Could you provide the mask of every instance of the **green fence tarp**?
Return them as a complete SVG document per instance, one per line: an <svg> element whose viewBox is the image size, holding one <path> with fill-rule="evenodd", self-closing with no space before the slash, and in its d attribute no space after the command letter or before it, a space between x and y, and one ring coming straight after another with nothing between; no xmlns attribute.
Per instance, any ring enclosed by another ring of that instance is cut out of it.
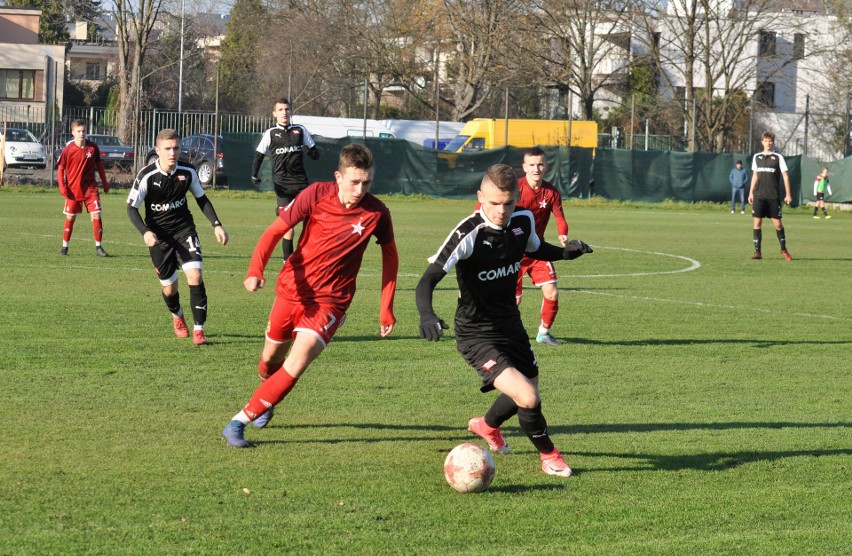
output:
<svg viewBox="0 0 852 556"><path fill-rule="evenodd" d="M544 147L550 168L545 178L555 184L564 197L584 198L594 195L621 200L660 202L668 199L686 202L728 202L732 196L728 176L736 161L741 159L749 172L752 155L724 153L695 153L554 147ZM485 169L496 163L510 164L521 175L524 149L507 147L474 153L451 153L425 148L406 140L378 138L357 139L371 149L377 162L372 192L380 194L419 194L444 197L474 197ZM229 187L233 189L272 191L270 156L266 158L261 169L262 184L255 186L249 179L256 146L261 136L257 134L226 134L223 148ZM813 182L823 165L806 157L787 157L794 206L813 199ZM318 161L305 158L309 181L328 181L333 179L340 149L353 140L315 137L321 155ZM830 202L852 202L852 157L827 164L833 193Z"/></svg>

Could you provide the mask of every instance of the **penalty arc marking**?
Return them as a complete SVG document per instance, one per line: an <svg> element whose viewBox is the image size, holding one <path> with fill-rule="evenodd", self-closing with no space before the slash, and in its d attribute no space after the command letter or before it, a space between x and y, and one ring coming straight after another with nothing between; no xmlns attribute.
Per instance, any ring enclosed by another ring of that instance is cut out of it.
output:
<svg viewBox="0 0 852 556"><path fill-rule="evenodd" d="M646 254L679 259L690 264L686 267L679 269L667 271L637 272L631 273L597 274L569 275L560 273L560 277L571 278L598 278L648 276L673 274L689 272L699 269L702 263L694 259L684 256L666 253L640 250L627 248L600 246L591 246L595 249L608 249L636 253Z"/></svg>

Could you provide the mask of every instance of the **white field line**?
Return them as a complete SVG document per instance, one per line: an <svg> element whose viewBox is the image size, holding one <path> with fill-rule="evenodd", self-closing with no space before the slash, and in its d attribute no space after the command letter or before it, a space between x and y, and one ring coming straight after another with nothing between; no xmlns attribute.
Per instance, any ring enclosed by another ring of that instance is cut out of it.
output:
<svg viewBox="0 0 852 556"><path fill-rule="evenodd" d="M819 314L778 311L762 308L688 301L660 298L648 296L638 296L615 294L585 290L568 289L561 292L571 294L583 294L638 301L648 301L658 303L668 303L716 309L724 309L740 311L747 311L788 316L844 321L852 320L851 318ZM656 252L615 247L599 246L592 246L596 249L609 249L648 254L681 259L690 263L688 267L671 271L650 272L619 274L575 275L560 275L564 278L598 278L644 276L681 273L696 270L701 267L700 262L685 256ZM81 265L68 265L75 269L103 271L107 270L140 271L151 272L150 265L115 267L105 268L101 266ZM381 276L381 270L362 267L359 276L370 277ZM43 265L29 264L7 264L6 267L31 268L44 269ZM233 275L239 272L210 269L204 267L204 273L225 274ZM267 280L274 280L278 269L273 269L270 265L267 269ZM420 278L421 274L399 273L400 278ZM217 253L215 257L226 256L248 258L242 255L236 255ZM56 237L52 235L37 234L19 234L40 237ZM145 247L136 243L122 243L121 244ZM81 238L76 241L87 241L92 242L91 238Z"/></svg>

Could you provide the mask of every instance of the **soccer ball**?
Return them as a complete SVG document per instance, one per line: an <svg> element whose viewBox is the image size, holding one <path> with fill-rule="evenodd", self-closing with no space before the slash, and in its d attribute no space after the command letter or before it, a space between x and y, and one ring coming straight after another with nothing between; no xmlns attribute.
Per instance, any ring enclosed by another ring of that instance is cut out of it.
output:
<svg viewBox="0 0 852 556"><path fill-rule="evenodd" d="M472 443L464 443L453 448L446 457L444 464L444 475L449 485L458 492L465 493L486 491L495 476L495 466L493 458L487 449Z"/></svg>

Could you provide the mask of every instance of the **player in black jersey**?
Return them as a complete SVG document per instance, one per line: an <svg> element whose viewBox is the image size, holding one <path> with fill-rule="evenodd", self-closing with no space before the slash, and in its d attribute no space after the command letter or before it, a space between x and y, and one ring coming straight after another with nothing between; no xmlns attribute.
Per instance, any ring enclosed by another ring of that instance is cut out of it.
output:
<svg viewBox="0 0 852 556"><path fill-rule="evenodd" d="M162 286L163 299L172 315L175 334L179 337L188 337L188 330L180 303L178 288L178 264L183 269L188 282L194 323L193 342L197 345L207 344L204 329L207 313L207 295L202 276L202 261L201 248L192 216L187 205L187 193L191 192L202 211L213 226L216 239L223 245L227 244L228 236L201 185L194 168L177 164L180 151L180 139L174 129L164 129L156 137L156 151L159 158L139 171L127 200L127 213L132 223L143 236ZM139 208L144 205L146 211L145 220L139 215Z"/></svg>
<svg viewBox="0 0 852 556"><path fill-rule="evenodd" d="M319 152L308 130L304 126L289 123L292 117L289 99L282 98L275 101L273 115L277 122L275 126L265 131L257 147L252 167L251 179L254 184L260 184L259 170L267 152L272 153L273 171L273 182L277 200L276 212L290 204L298 193L307 187L308 180L304 164L305 153L313 160L319 159ZM285 261L293 251L293 231L289 230L282 240L283 257Z"/></svg>
<svg viewBox="0 0 852 556"><path fill-rule="evenodd" d="M782 223L781 204L779 197L779 186L783 180L785 192L784 203L789 205L792 201L791 190L787 166L784 157L773 150L775 134L766 130L762 135L763 151L754 155L752 162L752 177L748 200L752 207L754 252L751 259L762 259L761 247L762 237L761 227L763 218L771 218L775 227L781 250L781 254L787 261L791 261L792 257L787 249L785 230Z"/></svg>
<svg viewBox="0 0 852 556"><path fill-rule="evenodd" d="M539 452L544 473L568 478L572 472L549 437L538 390L538 366L515 300L515 289L523 255L539 260L551 261L576 258L593 250L582 241L571 240L564 248L545 243L537 236L532 212L523 209L515 211L518 195L517 179L511 167L500 164L488 168L477 193L481 208L460 222L433 256L416 289L416 299L420 320L420 334L423 339L438 341L449 326L433 312L432 297L436 286L454 266L460 291L455 319L457 347L465 361L475 368L482 379L481 392L497 389L501 393L484 416L471 419L467 428L486 440L493 451L508 453L509 449L498 428L516 413L521 427Z"/></svg>

